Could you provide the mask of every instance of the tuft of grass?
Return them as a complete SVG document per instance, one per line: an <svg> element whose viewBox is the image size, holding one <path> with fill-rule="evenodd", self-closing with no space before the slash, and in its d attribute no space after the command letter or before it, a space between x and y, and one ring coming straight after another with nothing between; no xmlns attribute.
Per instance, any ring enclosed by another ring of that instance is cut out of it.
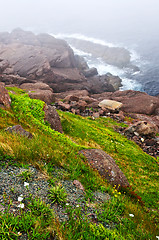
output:
<svg viewBox="0 0 159 240"><path fill-rule="evenodd" d="M21 177L21 178L25 183L25 181L29 181L31 178L33 174L30 170L27 170L23 171L19 174L16 176Z"/></svg>
<svg viewBox="0 0 159 240"><path fill-rule="evenodd" d="M67 197L67 193L66 193L64 188L59 185L55 186L54 186L50 188L48 197L52 200L52 203L56 203L54 202L61 204L62 206L65 202L66 204Z"/></svg>

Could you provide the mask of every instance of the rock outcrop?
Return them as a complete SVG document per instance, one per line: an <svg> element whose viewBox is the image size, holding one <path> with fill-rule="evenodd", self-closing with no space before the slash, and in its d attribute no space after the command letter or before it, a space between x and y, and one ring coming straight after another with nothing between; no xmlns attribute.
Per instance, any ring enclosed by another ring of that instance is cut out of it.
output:
<svg viewBox="0 0 159 240"><path fill-rule="evenodd" d="M50 124L51 128L58 132L63 133L62 127L61 123L60 118L54 106L47 105L46 104L44 108L45 116L45 121L46 121Z"/></svg>
<svg viewBox="0 0 159 240"><path fill-rule="evenodd" d="M72 49L69 46L64 40L57 39L48 34L42 34L36 35L33 33L28 31L24 31L20 29L16 29L9 33L0 33L0 81L5 82L5 84L13 84L34 83L39 81L48 84L52 88L54 92L63 92L73 90L87 90L91 93L101 93L105 91L117 91L121 85L121 79L110 75L98 76L97 68L89 68L83 57L75 56ZM41 96L41 93L36 94Z"/></svg>
<svg viewBox="0 0 159 240"><path fill-rule="evenodd" d="M30 98L37 99L39 99L43 101L48 104L50 104L54 102L55 101L55 97L53 93L53 90L46 84L42 82L38 82L34 83L25 83L21 85L20 84L20 88L27 90L29 94Z"/></svg>
<svg viewBox="0 0 159 240"><path fill-rule="evenodd" d="M0 107L5 107L9 108L11 103L11 99L9 95L7 90L6 90L4 86L5 86L4 83L0 83Z"/></svg>
<svg viewBox="0 0 159 240"><path fill-rule="evenodd" d="M121 110L125 111L123 112L132 113L145 114L147 115L156 114L157 110L159 107L159 98L151 96L146 93L132 90L128 90L124 91L117 91L113 93L104 93L99 95L94 95L92 96L100 101L107 99L118 101L124 104L121 109Z"/></svg>

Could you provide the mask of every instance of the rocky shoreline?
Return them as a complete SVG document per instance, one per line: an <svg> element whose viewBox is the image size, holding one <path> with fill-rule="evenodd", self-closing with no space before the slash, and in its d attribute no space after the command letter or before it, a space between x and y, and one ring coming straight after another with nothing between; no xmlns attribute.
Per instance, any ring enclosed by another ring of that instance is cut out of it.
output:
<svg viewBox="0 0 159 240"><path fill-rule="evenodd" d="M36 35L32 32L24 31L20 29L16 29L9 33L0 33L0 72L1 92L3 92L4 85L10 87L16 86L27 91L31 98L40 99L48 105L52 105L59 109L84 116L90 116L95 119L100 116L105 117L110 117L126 124L133 129L133 125L142 122L142 130L139 134L137 130L128 131L126 135L138 144L149 154L155 157L159 156L159 141L158 137L159 131L159 98L151 96L143 92L129 90L125 91L119 91L121 84L121 80L118 76L114 76L109 73L102 76L98 75L97 69L93 68L89 68L87 64L83 58L74 54L73 50L69 46L64 40L60 40L53 37L48 34L42 34ZM113 101L121 104L114 108L111 105L103 107L99 105L102 100ZM11 105L7 97L0 97L0 104L8 106ZM120 58L118 54L122 55L122 63L124 60L122 49L117 49L114 53ZM54 119L58 117L54 110L50 116L54 115ZM47 107L47 117L52 108ZM123 133L124 129L118 129L119 132ZM129 54L123 50L128 59ZM54 129L56 124L51 123ZM149 129L147 133L145 134L145 129ZM62 128L58 131L62 132Z"/></svg>

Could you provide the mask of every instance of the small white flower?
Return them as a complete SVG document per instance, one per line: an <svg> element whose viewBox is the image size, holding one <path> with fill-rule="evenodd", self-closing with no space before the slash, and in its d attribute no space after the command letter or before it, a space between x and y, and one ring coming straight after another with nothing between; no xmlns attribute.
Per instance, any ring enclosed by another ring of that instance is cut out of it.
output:
<svg viewBox="0 0 159 240"><path fill-rule="evenodd" d="M23 199L23 197L18 197L18 201L21 202Z"/></svg>
<svg viewBox="0 0 159 240"><path fill-rule="evenodd" d="M141 141L144 142L144 138L141 138Z"/></svg>
<svg viewBox="0 0 159 240"><path fill-rule="evenodd" d="M79 206L80 205L76 205L77 209Z"/></svg>
<svg viewBox="0 0 159 240"><path fill-rule="evenodd" d="M134 214L129 214L130 217L134 217Z"/></svg>
<svg viewBox="0 0 159 240"><path fill-rule="evenodd" d="M20 208L24 208L24 203L22 203L17 206Z"/></svg>
<svg viewBox="0 0 159 240"><path fill-rule="evenodd" d="M69 206L69 203L66 203L67 206Z"/></svg>
<svg viewBox="0 0 159 240"><path fill-rule="evenodd" d="M157 239L159 239L159 236L156 236Z"/></svg>
<svg viewBox="0 0 159 240"><path fill-rule="evenodd" d="M24 187L30 186L29 185L29 183L25 182L24 183Z"/></svg>

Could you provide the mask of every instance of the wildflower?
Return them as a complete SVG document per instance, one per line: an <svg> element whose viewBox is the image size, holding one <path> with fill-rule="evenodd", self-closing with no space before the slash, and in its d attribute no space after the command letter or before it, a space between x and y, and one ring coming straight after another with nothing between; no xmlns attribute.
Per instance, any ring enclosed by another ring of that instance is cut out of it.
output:
<svg viewBox="0 0 159 240"><path fill-rule="evenodd" d="M80 205L76 205L77 209L79 206Z"/></svg>
<svg viewBox="0 0 159 240"><path fill-rule="evenodd" d="M20 208L24 208L24 203L21 203L17 206Z"/></svg>
<svg viewBox="0 0 159 240"><path fill-rule="evenodd" d="M24 183L24 187L30 186L29 185L29 183L25 182Z"/></svg>
<svg viewBox="0 0 159 240"><path fill-rule="evenodd" d="M141 141L144 142L144 138L141 138Z"/></svg>
<svg viewBox="0 0 159 240"><path fill-rule="evenodd" d="M159 236L156 236L157 239L159 239Z"/></svg>
<svg viewBox="0 0 159 240"><path fill-rule="evenodd" d="M134 214L129 214L130 217L134 217Z"/></svg>
<svg viewBox="0 0 159 240"><path fill-rule="evenodd" d="M69 206L69 203L66 203L66 206Z"/></svg>
<svg viewBox="0 0 159 240"><path fill-rule="evenodd" d="M116 193L114 196L115 197L117 197Z"/></svg>
<svg viewBox="0 0 159 240"><path fill-rule="evenodd" d="M20 203L23 199L24 198L20 196L19 198L18 196L18 200Z"/></svg>

